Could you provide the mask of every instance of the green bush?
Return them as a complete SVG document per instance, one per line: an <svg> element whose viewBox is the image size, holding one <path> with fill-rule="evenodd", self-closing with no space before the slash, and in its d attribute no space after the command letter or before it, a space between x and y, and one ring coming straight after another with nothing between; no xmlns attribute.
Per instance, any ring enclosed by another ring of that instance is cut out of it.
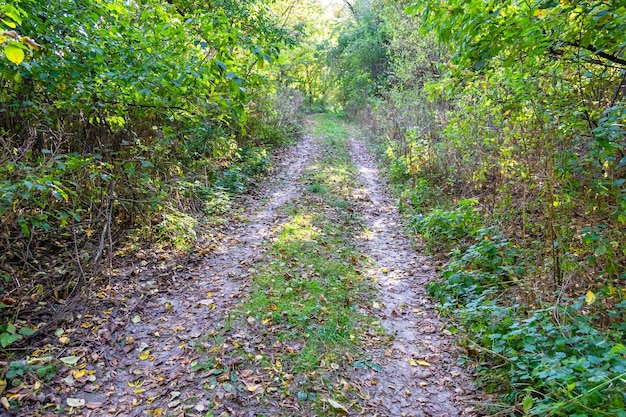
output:
<svg viewBox="0 0 626 417"><path fill-rule="evenodd" d="M425 239L427 248L431 251L435 249L444 250L449 250L453 247L455 243L466 240L466 238L475 234L481 221L481 216L474 207L478 202L475 200L461 200L456 207L450 210L442 207L436 208L431 211L426 215L418 214L413 218L412 224L416 232L422 235Z"/></svg>

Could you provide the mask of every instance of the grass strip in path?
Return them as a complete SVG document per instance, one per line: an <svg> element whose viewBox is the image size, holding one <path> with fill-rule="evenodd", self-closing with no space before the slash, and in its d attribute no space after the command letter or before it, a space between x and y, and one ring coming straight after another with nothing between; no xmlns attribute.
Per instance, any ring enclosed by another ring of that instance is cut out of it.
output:
<svg viewBox="0 0 626 417"><path fill-rule="evenodd" d="M315 135L319 143L320 154L304 175L301 186L306 189L302 197L283 207L283 220L269 243L266 261L258 267L247 298L232 316L226 330L213 338L207 361L198 365L197 369L215 373L214 380L205 388L215 390L214 415L239 416L254 410L253 415L331 415L357 409L363 392L349 380L355 362L366 364L358 347L362 340L381 337L358 307L372 293L361 272L366 260L356 249L354 238L362 232L362 225L351 208L350 199L356 173L347 148L348 132L331 116L321 116L316 119Z"/></svg>

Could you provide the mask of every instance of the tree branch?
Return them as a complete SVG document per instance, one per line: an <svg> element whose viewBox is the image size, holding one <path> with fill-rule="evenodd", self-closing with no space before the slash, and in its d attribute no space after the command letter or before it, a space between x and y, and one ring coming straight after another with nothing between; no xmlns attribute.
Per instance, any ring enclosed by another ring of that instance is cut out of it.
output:
<svg viewBox="0 0 626 417"><path fill-rule="evenodd" d="M626 66L626 60L620 58L614 55L601 51L593 45L586 46L573 42L563 42L567 45L573 47L585 49L602 58L619 65Z"/></svg>
<svg viewBox="0 0 626 417"><path fill-rule="evenodd" d="M353 14L354 18L358 20L358 16L353 6L348 0L344 0L344 2L351 12Z"/></svg>

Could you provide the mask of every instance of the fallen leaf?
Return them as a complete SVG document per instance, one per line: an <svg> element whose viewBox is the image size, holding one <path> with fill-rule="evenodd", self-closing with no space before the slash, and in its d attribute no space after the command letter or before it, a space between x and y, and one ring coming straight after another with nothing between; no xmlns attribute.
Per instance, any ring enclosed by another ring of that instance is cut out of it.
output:
<svg viewBox="0 0 626 417"><path fill-rule="evenodd" d="M135 315L131 320L133 323L137 324L141 322L141 317L139 315Z"/></svg>
<svg viewBox="0 0 626 417"><path fill-rule="evenodd" d="M93 410L94 409L101 408L103 404L102 402L95 402L91 401L86 403L86 407Z"/></svg>
<svg viewBox="0 0 626 417"><path fill-rule="evenodd" d="M85 406L87 404L86 403L84 399L74 398L67 398L66 401L67 405L71 407L81 408Z"/></svg>
<svg viewBox="0 0 626 417"><path fill-rule="evenodd" d="M585 300L588 305L589 305L593 304L596 300L596 298L595 294L591 291L590 290L586 293Z"/></svg>
<svg viewBox="0 0 626 417"><path fill-rule="evenodd" d="M2 397L1 399L0 397L0 402L6 410L8 410L10 409L10 405L6 397Z"/></svg>
<svg viewBox="0 0 626 417"><path fill-rule="evenodd" d="M426 361L422 359L417 360L417 361L412 358L409 358L409 362L411 366L417 367L418 365L420 366L429 367L432 365Z"/></svg>
<svg viewBox="0 0 626 417"><path fill-rule="evenodd" d="M330 399L326 399L326 400L331 407L336 411L348 414L348 411L346 407L340 403L334 400L329 398Z"/></svg>
<svg viewBox="0 0 626 417"><path fill-rule="evenodd" d="M84 369L73 369L72 372L73 377L77 380L86 375L87 373L88 372Z"/></svg>

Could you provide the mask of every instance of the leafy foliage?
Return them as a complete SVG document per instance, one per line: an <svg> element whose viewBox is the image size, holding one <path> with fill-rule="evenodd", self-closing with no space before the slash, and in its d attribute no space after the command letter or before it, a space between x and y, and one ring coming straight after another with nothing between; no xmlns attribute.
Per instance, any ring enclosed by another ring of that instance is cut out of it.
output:
<svg viewBox="0 0 626 417"><path fill-rule="evenodd" d="M384 45L390 71L383 82L370 79L357 115L380 145L389 175L415 228L431 251L448 250L450 258L443 268L441 281L431 286L432 293L443 302L443 310L457 318L474 359L483 367L483 378L489 388L502 388L502 396L512 405L511 414L550 415L621 415L623 406L623 309L626 254L624 247L624 115L626 62L621 54L626 43L624 6L618 2L522 1L446 1L413 0L397 2L371 1L371 9L381 24L374 30L389 40ZM354 90L342 84L345 95ZM475 201L470 208L458 202Z"/></svg>
<svg viewBox="0 0 626 417"><path fill-rule="evenodd" d="M223 190L233 193L242 192L252 179L270 167L269 150L288 142L299 133L300 99L282 107L274 99L285 93L267 75L282 51L294 45L295 40L266 3L224 0L201 2L183 0L170 2L104 0L43 2L21 0L12 3L0 2L0 45L6 59L0 59L0 212L3 237L0 247L0 264L7 273L2 285L12 302L1 305L3 349L23 339L19 331L38 326L37 316L29 317L30 310L40 310L36 303L68 305L65 295L81 293L61 289L85 284L90 275L101 267L102 259L114 257L115 245L129 236L124 232L161 244L188 250L206 221L199 218L223 201ZM277 116L284 108L288 121ZM11 311L21 312L21 317L11 316ZM43 284L37 278L47 274Z"/></svg>

